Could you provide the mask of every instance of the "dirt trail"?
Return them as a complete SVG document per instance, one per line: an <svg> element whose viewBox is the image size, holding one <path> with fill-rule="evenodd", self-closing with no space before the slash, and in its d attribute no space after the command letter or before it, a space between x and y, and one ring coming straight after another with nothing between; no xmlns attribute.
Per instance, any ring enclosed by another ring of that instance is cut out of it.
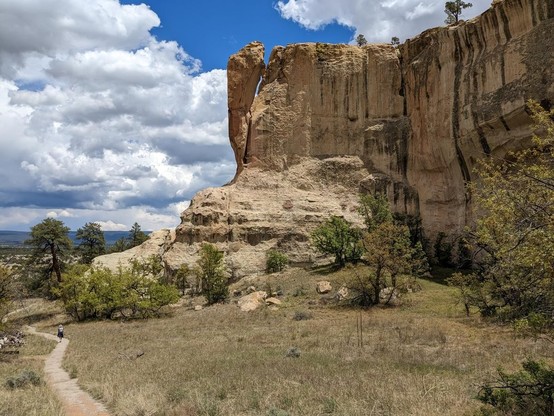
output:
<svg viewBox="0 0 554 416"><path fill-rule="evenodd" d="M63 370L62 365L63 357L69 343L68 339L63 339L55 348L46 359L45 366L46 381L50 387L57 395L63 407L66 416L111 416L104 405L94 399L87 393L79 388L77 383L77 379L71 379L68 373ZM52 340L59 340L56 336L51 334L39 332L33 327L27 326L26 331L33 334L39 335Z"/></svg>

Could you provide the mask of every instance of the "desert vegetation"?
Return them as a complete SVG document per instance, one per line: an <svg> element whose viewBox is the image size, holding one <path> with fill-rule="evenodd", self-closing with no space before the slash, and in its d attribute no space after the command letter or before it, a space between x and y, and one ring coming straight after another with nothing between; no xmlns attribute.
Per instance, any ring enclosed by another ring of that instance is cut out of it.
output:
<svg viewBox="0 0 554 416"><path fill-rule="evenodd" d="M81 266L74 266L66 273L60 285L54 289L54 293L63 303L68 314L78 321L101 318L112 319L117 317L124 318L150 317L158 314L162 307L177 301L179 297L177 289L173 286L161 283L146 273L138 271L136 267L130 268L121 268L115 273L108 269L100 268L89 268Z"/></svg>
<svg viewBox="0 0 554 416"><path fill-rule="evenodd" d="M476 308L482 316L504 324L511 324L519 335L541 338L552 345L554 341L554 242L554 121L554 110L547 110L531 100L528 106L536 125L533 140L534 147L511 153L501 160L489 158L482 161L479 171L482 182L471 189L476 195L477 208L481 213L474 228L468 232L466 241L474 255L474 271L469 274L456 273L450 280L451 284L460 288L459 296L467 311L472 307ZM529 414L548 415L554 411L554 366L529 357L523 362L521 371L510 373L500 368L495 381L484 385L479 398L490 406L483 412L517 415Z"/></svg>
<svg viewBox="0 0 554 416"><path fill-rule="evenodd" d="M82 386L106 403L115 415L273 415L319 415L323 414L366 415L373 409L374 414L415 415L465 415L478 410L482 404L476 399L481 381L494 378L499 362L509 371L517 371L519 362L531 354L553 359L551 347L545 342L514 338L509 328L486 324L476 315L466 317L463 305L456 302L456 289L428 280L419 280L423 289L405 298L403 305L393 308L381 306L366 310L352 309L316 293L315 284L324 277L337 289L352 278L352 272L368 273L367 266L360 265L335 271L326 268L310 271L295 269L232 285L231 289L241 289L243 284L264 288L268 284L283 291L283 303L277 311L266 306L251 313L241 312L234 303L218 304L196 312L193 307L203 299L194 297L182 307L173 309L173 315L154 320L117 322L105 321L66 325L71 342L65 366L74 373ZM357 331L357 322L361 314L362 333ZM295 354L287 354L294 348Z"/></svg>

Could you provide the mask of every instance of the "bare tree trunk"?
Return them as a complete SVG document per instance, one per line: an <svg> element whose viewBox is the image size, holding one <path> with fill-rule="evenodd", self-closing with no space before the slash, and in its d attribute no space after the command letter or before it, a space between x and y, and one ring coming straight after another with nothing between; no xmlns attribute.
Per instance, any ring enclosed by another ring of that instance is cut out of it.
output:
<svg viewBox="0 0 554 416"><path fill-rule="evenodd" d="M52 264L53 269L56 274L58 283L62 281L60 264L57 255L55 245L53 242L50 246L52 258Z"/></svg>

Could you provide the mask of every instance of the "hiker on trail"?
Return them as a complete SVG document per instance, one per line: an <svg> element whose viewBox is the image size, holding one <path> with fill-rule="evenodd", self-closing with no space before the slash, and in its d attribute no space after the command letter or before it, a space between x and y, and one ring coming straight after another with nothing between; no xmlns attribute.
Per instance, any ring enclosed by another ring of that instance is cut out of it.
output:
<svg viewBox="0 0 554 416"><path fill-rule="evenodd" d="M61 323L58 327L58 331L57 335L59 339L59 342L61 342L64 336L64 329L62 324Z"/></svg>

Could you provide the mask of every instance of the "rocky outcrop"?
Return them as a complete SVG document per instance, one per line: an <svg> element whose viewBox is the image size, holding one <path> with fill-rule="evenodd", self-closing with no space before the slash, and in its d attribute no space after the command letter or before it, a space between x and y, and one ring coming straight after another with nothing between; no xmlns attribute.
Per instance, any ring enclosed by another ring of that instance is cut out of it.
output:
<svg viewBox="0 0 554 416"><path fill-rule="evenodd" d="M499 157L511 150L528 145L530 134L530 122L524 102L532 97L547 106L554 102L554 56L551 47L554 37L554 2L541 0L503 0L477 18L453 27L432 29L405 43L401 48L407 115L410 121L410 134L407 145L407 181L417 191L421 218L427 233L433 236L437 231L458 232L471 221L471 197L466 184L476 179L474 171L477 160L487 155Z"/></svg>
<svg viewBox="0 0 554 416"><path fill-rule="evenodd" d="M229 135L235 139L230 141L234 152L237 165L237 177L242 171L248 150L251 115L250 110L265 66L264 59L264 46L259 42L253 42L243 49L243 53L236 54L230 57L228 64L228 107Z"/></svg>
<svg viewBox="0 0 554 416"><path fill-rule="evenodd" d="M151 255L162 257L168 251L175 239L175 230L163 229L154 232L150 234L148 240L139 246L134 247L126 251L108 254L94 258L92 266L97 267L105 267L115 271L120 267L128 267L133 261L146 262Z"/></svg>
<svg viewBox="0 0 554 416"><path fill-rule="evenodd" d="M348 45L302 44L274 48L258 93L248 114L248 146L242 158L246 167L284 171L308 157L323 159L331 156L346 155L359 157L373 177L372 187L386 190L395 211L420 215L427 233L431 238L440 231L459 232L470 222L471 200L467 185L473 179L476 161L486 155L501 156L509 150L525 145L530 135L530 120L526 112L525 101L530 98L549 103L554 99L554 55L550 50L554 31L552 3L539 0L506 0L496 4L481 16L455 26L432 29L407 42L397 50L390 45L368 45L362 48ZM242 142L242 135L232 135L238 128L230 128L231 143Z"/></svg>
<svg viewBox="0 0 554 416"><path fill-rule="evenodd" d="M299 263L313 261L316 255L309 248L309 232L329 215L342 215L355 222L357 192L385 191L395 211L420 216L427 235L432 239L440 230L455 235L470 223L471 196L466 185L476 179L473 171L477 160L487 155L502 156L509 150L527 145L531 130L525 103L531 97L547 105L554 100L554 55L551 50L554 33L554 2L540 0L505 0L495 4L481 16L454 26L431 29L397 48L390 45L369 45L362 47L348 45L298 44L274 48L266 68L263 64L263 46L255 41L230 58L228 69L229 89L229 132L237 163L237 174L231 186L199 192L182 216L182 221L176 232L176 242L165 257L171 266L193 259L198 245L202 241L214 242L227 252L231 268L240 275L265 268L265 250L278 247Z"/></svg>
<svg viewBox="0 0 554 416"><path fill-rule="evenodd" d="M481 16L454 26L431 29L397 48L390 45L368 45L361 47L348 45L298 44L273 49L267 66L263 63L264 47L258 42L251 43L230 58L228 67L229 133L237 164L237 174L230 185L199 192L183 213L173 241L162 255L169 269L175 269L184 262L193 264L201 242L212 242L225 251L230 273L236 277L265 269L265 252L275 247L285 252L294 263L312 262L317 259L309 244L309 233L329 215L342 215L349 221L361 223L356 211L358 192L386 191L394 211L420 216L427 236L432 239L440 230L455 235L471 222L471 197L467 184L477 179L473 171L478 159L488 155L498 158L510 150L528 145L531 132L525 101L531 97L548 106L554 101L554 54L550 51L554 38L554 3L549 0L506 0L497 2Z"/></svg>
<svg viewBox="0 0 554 416"><path fill-rule="evenodd" d="M309 233L331 215L339 215L356 224L361 225L361 219L357 213L357 193L351 191L370 175L359 157L336 156L324 159L307 158L283 171L245 168L235 182L222 188L210 188L196 194L187 210L182 213L181 223L176 230L175 241L164 255L164 260L170 269L177 269L181 263L193 264L199 248L203 242L213 243L226 253L227 266L233 278L265 270L267 250L278 249L286 253L292 264L300 265L312 263L318 259L317 254L312 250L309 239Z"/></svg>

